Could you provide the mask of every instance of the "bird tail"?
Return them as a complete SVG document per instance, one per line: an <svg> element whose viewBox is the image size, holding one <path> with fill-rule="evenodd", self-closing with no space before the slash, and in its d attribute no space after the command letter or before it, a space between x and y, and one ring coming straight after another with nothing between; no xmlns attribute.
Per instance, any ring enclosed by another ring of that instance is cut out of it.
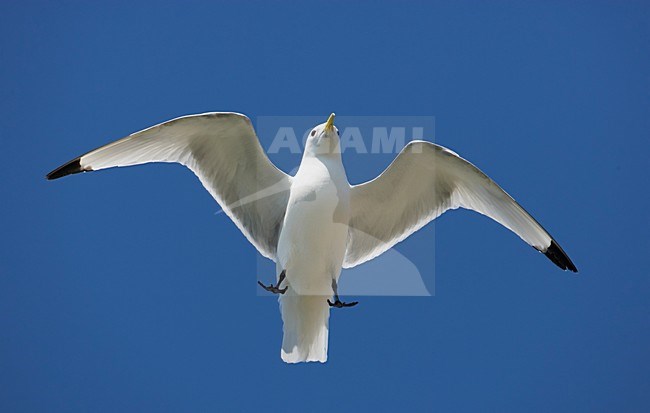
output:
<svg viewBox="0 0 650 413"><path fill-rule="evenodd" d="M326 296L313 296L299 295L289 286L287 292L280 296L280 305L283 322L283 341L281 353L282 360L289 363L316 361L323 363L327 360L328 340L329 307Z"/></svg>

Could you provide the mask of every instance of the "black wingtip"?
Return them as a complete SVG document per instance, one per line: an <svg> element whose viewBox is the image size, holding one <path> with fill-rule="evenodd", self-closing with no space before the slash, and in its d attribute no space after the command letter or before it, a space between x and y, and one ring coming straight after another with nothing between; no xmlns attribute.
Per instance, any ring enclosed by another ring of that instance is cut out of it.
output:
<svg viewBox="0 0 650 413"><path fill-rule="evenodd" d="M560 246L553 240L551 240L551 244L544 253L549 259L559 267L564 270L568 270L577 273L578 271L577 269L570 259Z"/></svg>
<svg viewBox="0 0 650 413"><path fill-rule="evenodd" d="M52 180L60 178L67 175L84 172L87 171L81 167L80 158L77 158L57 168L51 172L46 175L46 180Z"/></svg>

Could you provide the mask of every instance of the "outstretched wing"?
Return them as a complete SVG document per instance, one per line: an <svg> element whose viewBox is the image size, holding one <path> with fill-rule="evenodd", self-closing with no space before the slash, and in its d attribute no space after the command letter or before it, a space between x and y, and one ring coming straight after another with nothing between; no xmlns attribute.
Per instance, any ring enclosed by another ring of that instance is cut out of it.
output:
<svg viewBox="0 0 650 413"><path fill-rule="evenodd" d="M493 181L476 167L453 152L441 146L425 141L413 141L408 144L386 170L374 180L351 187L351 215L348 244L344 264L345 268L353 267L381 254L449 209L461 207L476 211L493 219L514 232L527 243L542 252L560 268L576 272L576 268L564 251L533 217L528 214L520 205Z"/></svg>
<svg viewBox="0 0 650 413"><path fill-rule="evenodd" d="M207 113L177 118L146 129L80 156L49 173L46 179L56 179L70 174L154 162L175 162L186 166L196 174L204 186L247 238L265 257L275 260L277 243L287 204L292 178L274 166L264 153L249 119L243 115L235 113Z"/></svg>

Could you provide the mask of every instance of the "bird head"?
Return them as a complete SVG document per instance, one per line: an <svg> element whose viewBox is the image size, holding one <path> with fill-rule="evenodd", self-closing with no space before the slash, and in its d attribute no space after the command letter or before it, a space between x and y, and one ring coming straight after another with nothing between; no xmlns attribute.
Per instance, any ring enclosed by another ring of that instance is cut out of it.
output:
<svg viewBox="0 0 650 413"><path fill-rule="evenodd" d="M331 113L329 117L325 123L316 126L310 131L306 141L305 152L316 156L336 154L340 155L340 143L338 130L334 125L335 114Z"/></svg>

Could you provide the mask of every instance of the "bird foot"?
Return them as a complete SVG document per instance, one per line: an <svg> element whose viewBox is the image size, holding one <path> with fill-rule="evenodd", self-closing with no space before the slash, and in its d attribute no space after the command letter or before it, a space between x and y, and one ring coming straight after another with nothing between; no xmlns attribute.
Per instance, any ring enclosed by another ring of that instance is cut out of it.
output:
<svg viewBox="0 0 650 413"><path fill-rule="evenodd" d="M331 302L328 298L327 301L330 307L342 308L345 307L352 307L358 304L360 302L356 301L348 303L340 301L337 297L334 302Z"/></svg>
<svg viewBox="0 0 650 413"><path fill-rule="evenodd" d="M267 291L268 291L275 294L283 294L287 291L288 287L282 288L284 289L279 288L279 282L277 287L273 285L265 286L262 282L258 281L258 284Z"/></svg>
<svg viewBox="0 0 650 413"><path fill-rule="evenodd" d="M286 277L286 272L284 269L279 276L277 284L275 286L272 284L268 286L265 286L262 282L258 281L258 284L267 291L268 291L275 294L283 294L287 291L288 287L286 287L283 289L280 288L281 283L283 282Z"/></svg>

